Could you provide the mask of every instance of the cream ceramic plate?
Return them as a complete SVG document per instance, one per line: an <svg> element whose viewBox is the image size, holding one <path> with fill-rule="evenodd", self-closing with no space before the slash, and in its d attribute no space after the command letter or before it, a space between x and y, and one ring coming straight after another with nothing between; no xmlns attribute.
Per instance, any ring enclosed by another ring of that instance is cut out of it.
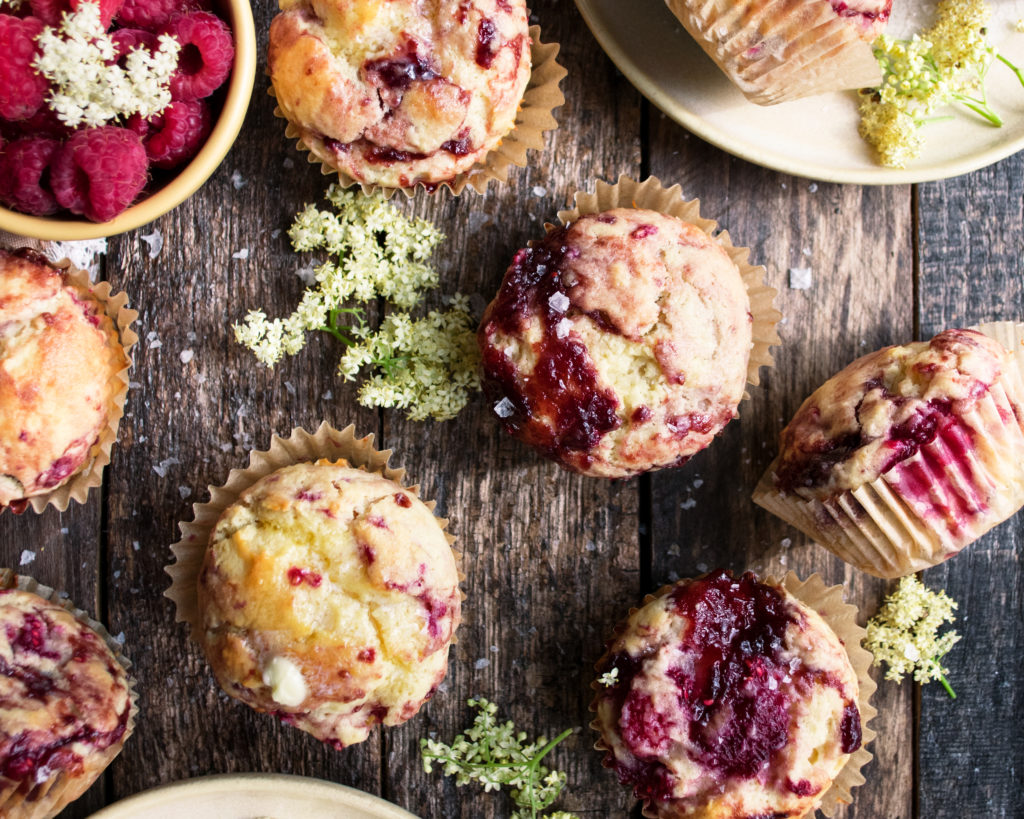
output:
<svg viewBox="0 0 1024 819"><path fill-rule="evenodd" d="M121 801L94 814L90 819L296 819L417 819L413 815L388 802L358 790L316 779L276 774L238 774L192 779L153 789Z"/></svg>
<svg viewBox="0 0 1024 819"><path fill-rule="evenodd" d="M632 83L659 108L690 131L726 151L757 164L788 173L828 181L864 184L895 184L937 180L976 170L1024 148L1024 90L1008 68L998 63L990 71L987 86L991 105L1005 121L1001 129L964 115L926 125L924 154L904 170L879 167L857 132L857 108L855 92L835 93L764 107L749 103L690 37L661 0L576 0L577 6L599 43ZM1024 67L1024 34L1015 32L1014 23L1024 16L1024 0L988 0L995 12L990 30L995 47L1016 65ZM934 0L895 0L888 32L897 36L919 30L930 23Z"/></svg>

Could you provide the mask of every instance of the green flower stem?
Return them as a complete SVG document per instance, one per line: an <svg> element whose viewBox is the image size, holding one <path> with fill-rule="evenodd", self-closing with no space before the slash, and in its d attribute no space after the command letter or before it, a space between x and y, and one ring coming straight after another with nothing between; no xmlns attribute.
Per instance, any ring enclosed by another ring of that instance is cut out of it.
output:
<svg viewBox="0 0 1024 819"><path fill-rule="evenodd" d="M534 758L529 765L530 776L527 782L527 789L530 805L531 815L531 819L536 819L537 815L537 805L533 793L533 783L535 779L535 775L540 763L546 755L550 753L555 747L573 733L573 729L570 728L565 730L552 740L548 742Z"/></svg>
<svg viewBox="0 0 1024 819"><path fill-rule="evenodd" d="M356 327L351 325L344 325L339 323L339 314L348 314L360 316L360 326L364 325L362 310L358 308L350 308L336 307L329 310L328 324L319 327L318 329L329 334L342 343L347 347L355 346L357 342L353 336Z"/></svg>
<svg viewBox="0 0 1024 819"><path fill-rule="evenodd" d="M1008 67L1015 75L1022 86L1024 86L1024 72L1017 66L1001 54L996 53L996 59L998 60Z"/></svg>
<svg viewBox="0 0 1024 819"><path fill-rule="evenodd" d="M942 685L952 699L958 698L955 692L944 675L939 671L939 680Z"/></svg>

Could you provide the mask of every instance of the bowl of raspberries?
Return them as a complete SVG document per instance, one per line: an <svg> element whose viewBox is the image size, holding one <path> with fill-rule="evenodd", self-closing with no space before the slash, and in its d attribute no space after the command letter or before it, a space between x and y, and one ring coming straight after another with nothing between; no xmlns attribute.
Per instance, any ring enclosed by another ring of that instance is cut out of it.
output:
<svg viewBox="0 0 1024 819"><path fill-rule="evenodd" d="M41 239L75 240L111 236L146 224L180 204L201 186L222 161L237 136L250 101L255 74L256 52L254 25L249 0L0 0L0 230Z"/></svg>

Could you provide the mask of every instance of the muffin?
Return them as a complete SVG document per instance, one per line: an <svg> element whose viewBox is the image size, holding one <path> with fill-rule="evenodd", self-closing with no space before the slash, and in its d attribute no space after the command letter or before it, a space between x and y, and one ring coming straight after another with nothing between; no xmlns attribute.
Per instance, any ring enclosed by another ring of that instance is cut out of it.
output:
<svg viewBox="0 0 1024 819"><path fill-rule="evenodd" d="M338 748L364 741L375 724L397 725L411 718L434 692L446 673L448 648L460 619L461 604L457 563L441 526L415 493L380 475L325 460L283 467L256 482L225 510L213 529L197 582L202 645L222 689L257 710L268 712Z"/></svg>
<svg viewBox="0 0 1024 819"><path fill-rule="evenodd" d="M744 391L752 335L749 297L737 267L720 245L699 227L652 210L619 208L582 216L515 255L497 295L485 311L478 333L486 389L494 410L506 430L570 470L601 477L621 477L681 464L706 446L735 415Z"/></svg>
<svg viewBox="0 0 1024 819"><path fill-rule="evenodd" d="M592 707L605 761L645 804L645 815L658 818L733 819L764 816L797 817L811 814L862 741L859 681L841 641L819 614L779 586L764 584L749 572L736 579L721 569L696 580L684 580L661 591L619 625L596 669L603 675Z"/></svg>
<svg viewBox="0 0 1024 819"><path fill-rule="evenodd" d="M53 491L87 468L98 451L98 443L116 409L115 399L125 386L117 377L128 365L114 325L99 302L88 291L70 282L66 274L33 250L0 251L0 507L23 509L27 499Z"/></svg>
<svg viewBox="0 0 1024 819"><path fill-rule="evenodd" d="M66 805L84 793L119 752L131 731L132 698L125 670L100 636L67 609L36 594L18 589L0 589L0 815L25 819L39 819L54 816Z"/></svg>
<svg viewBox="0 0 1024 819"><path fill-rule="evenodd" d="M389 188L435 187L472 168L514 128L518 108L530 77L531 46L525 0L434 0L425 4L411 0L280 0L281 13L271 23L268 61L273 90L283 115L294 125L300 138L322 162L361 183Z"/></svg>
<svg viewBox="0 0 1024 819"><path fill-rule="evenodd" d="M781 3L762 0L666 0L668 6L695 40L750 101L760 104L773 104L814 94L880 85L881 73L870 45L882 31L889 18L892 0L787 0Z"/></svg>
<svg viewBox="0 0 1024 819"><path fill-rule="evenodd" d="M796 526L857 568L881 577L897 577L927 568L948 558L1024 506L1024 393L1013 357L999 342L973 330L951 329L928 341L886 348L861 357L826 382L807 399L781 434L780 451L756 490L753 500Z"/></svg>

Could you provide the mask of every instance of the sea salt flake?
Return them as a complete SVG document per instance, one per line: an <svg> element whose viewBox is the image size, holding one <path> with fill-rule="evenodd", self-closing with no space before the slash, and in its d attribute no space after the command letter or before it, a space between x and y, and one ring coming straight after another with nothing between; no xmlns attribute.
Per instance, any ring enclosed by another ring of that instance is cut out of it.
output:
<svg viewBox="0 0 1024 819"><path fill-rule="evenodd" d="M490 664L490 660L486 658L481 658L476 660L473 667L477 670L481 670L487 668Z"/></svg>
<svg viewBox="0 0 1024 819"><path fill-rule="evenodd" d="M182 499L184 499L190 496L192 492L191 488L183 485L178 487L179 494Z"/></svg>
<svg viewBox="0 0 1024 819"><path fill-rule="evenodd" d="M182 363L186 364L193 360L194 356L194 351L190 349L186 349L181 352L179 357Z"/></svg>
<svg viewBox="0 0 1024 819"><path fill-rule="evenodd" d="M322 396L322 400L329 401L333 399L333 392L330 390L326 390Z"/></svg>
<svg viewBox="0 0 1024 819"><path fill-rule="evenodd" d="M696 478L693 482L693 487L695 488L699 488L703 485L704 481L700 478Z"/></svg>
<svg viewBox="0 0 1024 819"><path fill-rule="evenodd" d="M514 414L515 408L512 402L506 397L495 404L493 408L495 413L498 417L505 418L509 417Z"/></svg>
<svg viewBox="0 0 1024 819"><path fill-rule="evenodd" d="M132 549L136 552L140 550L140 542L136 540L133 540L131 546L132 544Z"/></svg>
<svg viewBox="0 0 1024 819"><path fill-rule="evenodd" d="M810 289L812 285L812 269L808 267L794 267L788 269L789 281L789 286L791 289L804 290Z"/></svg>
<svg viewBox="0 0 1024 819"><path fill-rule="evenodd" d="M306 286L310 286L314 285L316 281L316 277L314 269L312 265L299 267L295 272L295 274Z"/></svg>
<svg viewBox="0 0 1024 819"><path fill-rule="evenodd" d="M231 182L235 190L239 190L247 185L247 180L245 180L240 171L237 170L232 173Z"/></svg>
<svg viewBox="0 0 1024 819"><path fill-rule="evenodd" d="M792 544L792 539L787 537L780 540L780 545L784 548L789 548Z"/></svg>
<svg viewBox="0 0 1024 819"><path fill-rule="evenodd" d="M171 457L162 461L157 465L153 467L154 472L161 478L166 477L168 468L173 465L182 463L177 458Z"/></svg>
<svg viewBox="0 0 1024 819"><path fill-rule="evenodd" d="M297 395L296 389L293 383L289 381L285 381L284 385L289 394L293 396Z"/></svg>
<svg viewBox="0 0 1024 819"><path fill-rule="evenodd" d="M564 313L568 308L570 304L569 298L563 292L555 292L548 298L548 303L551 308L557 312Z"/></svg>
<svg viewBox="0 0 1024 819"><path fill-rule="evenodd" d="M157 229L151 233L141 235L142 240L146 242L148 246L148 257L152 259L156 258L162 250L164 244L164 240L161 231Z"/></svg>
<svg viewBox="0 0 1024 819"><path fill-rule="evenodd" d="M233 259L244 260L248 259L249 255L249 248L243 248L231 254Z"/></svg>
<svg viewBox="0 0 1024 819"><path fill-rule="evenodd" d="M36 556L35 552L27 549L22 551L20 559L20 565L24 566L29 564L35 560Z"/></svg>
<svg viewBox="0 0 1024 819"><path fill-rule="evenodd" d="M697 506L697 502L694 498L690 498L680 504L680 508L684 510L688 510L693 508Z"/></svg>
<svg viewBox="0 0 1024 819"><path fill-rule="evenodd" d="M537 197L543 197L547 195L547 190L542 186L533 186L532 191L533 195Z"/></svg>
<svg viewBox="0 0 1024 819"><path fill-rule="evenodd" d="M98 257L107 253L108 246L106 238L90 240L59 242L52 243L44 251L45 255L52 261L59 261L64 258L68 258L74 266L85 270L89 273L90 279L95 280L96 276L99 271L99 261Z"/></svg>
<svg viewBox="0 0 1024 819"><path fill-rule="evenodd" d="M563 317L556 324L554 328L555 336L560 339L565 338L568 334L572 326L572 322L568 319Z"/></svg>

